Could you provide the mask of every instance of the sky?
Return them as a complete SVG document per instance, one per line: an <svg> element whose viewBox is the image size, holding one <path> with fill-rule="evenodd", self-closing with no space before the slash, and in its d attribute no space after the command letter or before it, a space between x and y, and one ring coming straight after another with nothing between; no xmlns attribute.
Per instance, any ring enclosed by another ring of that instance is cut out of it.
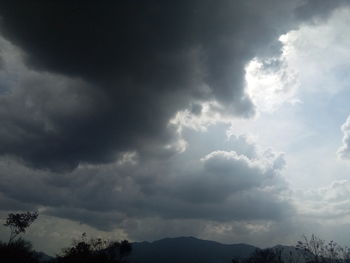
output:
<svg viewBox="0 0 350 263"><path fill-rule="evenodd" d="M91 236L130 241L157 240L165 237L190 236L227 243L247 243L261 247L283 244L293 245L304 235L314 234L350 246L350 101L350 37L347 33L350 22L350 2L343 0L251 0L107 1L103 3L92 1L23 1L0 1L0 217L3 222L9 212L39 211L39 218L24 235L37 249L53 255L84 232ZM4 227L0 227L0 240L7 240L10 232Z"/></svg>

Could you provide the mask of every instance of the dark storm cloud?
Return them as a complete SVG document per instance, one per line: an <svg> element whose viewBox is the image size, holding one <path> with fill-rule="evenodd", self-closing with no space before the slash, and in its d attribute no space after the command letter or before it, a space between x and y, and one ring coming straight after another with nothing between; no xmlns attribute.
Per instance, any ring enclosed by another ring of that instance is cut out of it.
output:
<svg viewBox="0 0 350 263"><path fill-rule="evenodd" d="M265 1L248 0L244 1L116 1L107 3L66 1L0 1L1 31L0 45L2 64L0 73L0 209L40 209L41 213L74 220L105 230L120 226L128 232L139 231L151 220L157 219L150 229L157 229L159 237L168 232L170 227L157 228L157 223L177 222L179 229L190 227L200 232L208 222L237 225L236 231L242 230L247 222L279 222L294 214L294 207L288 198L289 187L279 172L285 164L283 155L267 151L262 152L244 136L234 137L226 141L225 132L211 131L197 133L186 128L179 134L177 125L169 125L169 121L180 110L186 109L197 118L204 118L203 103L216 101L219 106L213 109L227 116L248 117L254 115L254 107L244 92L244 68L251 58L279 54L281 46L277 41L279 36L317 12L326 13L335 6L322 6L321 10L313 10L308 2L302 1L304 11L295 20L295 7L300 6L298 1L269 0ZM186 140L189 145L184 153L178 155L180 138ZM134 228L133 223L141 225Z"/></svg>
<svg viewBox="0 0 350 263"><path fill-rule="evenodd" d="M33 211L36 209L37 205L38 204L24 204L23 202L12 199L7 197L1 193L0 194L0 206L2 211L21 210Z"/></svg>
<svg viewBox="0 0 350 263"><path fill-rule="evenodd" d="M270 0L262 3L255 1L115 1L102 4L91 1L29 1L24 3L16 1L0 1L1 31L6 38L23 50L26 64L31 71L54 73L73 80L62 95L68 97L74 96L79 107L89 100L91 108L83 112L77 112L73 109L67 114L52 114L56 110L47 111L47 107L37 108L37 104L44 105L54 103L60 97L46 97L37 92L34 104L38 112L52 124L52 131L42 126L36 126L30 118L18 123L14 111L0 120L6 122L4 134L12 134L13 140L4 139L0 144L0 153L18 156L34 167L61 170L72 169L82 162L95 163L106 163L116 159L120 152L129 150L156 152L174 138L174 134L168 127L168 120L179 110L190 106L193 100L200 101L217 100L230 115L249 116L255 111L252 103L244 93L244 68L246 63L255 56L279 52L280 47L275 45L277 37L290 27L295 2ZM55 83L33 83L28 81L22 84L29 93L35 85L44 85L46 90ZM16 113L21 117L23 113Z"/></svg>
<svg viewBox="0 0 350 263"><path fill-rule="evenodd" d="M196 154L192 151L166 160L134 157L122 163L99 166L89 166L81 167L70 173L63 174L41 171L35 171L13 161L1 161L1 174L0 191L7 197L25 205L31 204L35 206L44 208L43 213L82 222L103 230L109 230L130 220L140 220L146 218L157 218L161 220L196 220L228 222L234 220L267 220L278 221L293 213L293 208L288 199L288 186L284 180L279 174L280 167L276 168L276 162L280 162L281 155L271 153L262 155L256 152L251 155L256 157L251 159L243 155L238 154L232 149L240 150L236 145L243 145L242 138L232 138L231 151L219 151L209 152L200 158L195 158ZM200 150L206 153L205 148ZM27 180L26 184L20 183Z"/></svg>
<svg viewBox="0 0 350 263"><path fill-rule="evenodd" d="M331 13L334 9L348 4L350 3L346 0L335 0L331 1L325 0L309 0L303 2L305 3L298 8L297 8L295 13L299 19L310 21L308 20L312 19L323 20L327 18Z"/></svg>

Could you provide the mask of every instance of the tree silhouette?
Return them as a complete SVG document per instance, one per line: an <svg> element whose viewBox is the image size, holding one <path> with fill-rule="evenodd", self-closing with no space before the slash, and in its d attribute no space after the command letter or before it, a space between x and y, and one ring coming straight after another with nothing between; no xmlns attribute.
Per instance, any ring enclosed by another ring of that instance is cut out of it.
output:
<svg viewBox="0 0 350 263"><path fill-rule="evenodd" d="M8 214L8 216L4 225L5 226L10 228L10 233L9 244L20 234L25 232L28 227L36 220L38 216L38 212L27 212L25 213L18 213L16 214L12 213Z"/></svg>
<svg viewBox="0 0 350 263"><path fill-rule="evenodd" d="M81 239L73 241L73 245L71 247L63 249L62 255L57 256L57 263L73 263L77 262L92 263L118 263L123 262L124 257L130 253L132 248L130 243L125 240L121 242L114 241L112 242L107 241L100 238L93 238L89 240L87 238L86 233L83 233Z"/></svg>
<svg viewBox="0 0 350 263"><path fill-rule="evenodd" d="M297 242L296 248L300 250L303 254L306 262L309 263L325 263L350 262L350 249L346 247L341 246L332 240L328 243L313 234L309 239L304 235L302 240Z"/></svg>
<svg viewBox="0 0 350 263"><path fill-rule="evenodd" d="M20 238L19 238L10 243L4 243L0 242L0 262L9 263L9 262L20 263L39 263L38 256L32 248L32 247L31 243Z"/></svg>
<svg viewBox="0 0 350 263"><path fill-rule="evenodd" d="M276 251L273 249L262 249L264 250L257 249L250 258L245 261L245 263L283 263L280 252Z"/></svg>

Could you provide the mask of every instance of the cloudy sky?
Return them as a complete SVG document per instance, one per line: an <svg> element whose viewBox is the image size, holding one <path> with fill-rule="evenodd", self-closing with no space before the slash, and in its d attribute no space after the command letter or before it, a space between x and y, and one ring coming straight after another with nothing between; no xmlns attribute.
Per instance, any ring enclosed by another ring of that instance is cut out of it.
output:
<svg viewBox="0 0 350 263"><path fill-rule="evenodd" d="M26 236L36 248L53 255L84 231L92 236L139 241L178 236L193 236L228 243L244 242L263 247L279 244L295 244L302 234L314 233L325 239L333 239L344 245L350 245L350 86L350 2L343 0L248 0L108 1L103 4L92 1L23 1L0 1L0 216L3 221L10 211L39 211L40 217L32 226ZM7 240L10 233L2 226L0 233L1 240Z"/></svg>

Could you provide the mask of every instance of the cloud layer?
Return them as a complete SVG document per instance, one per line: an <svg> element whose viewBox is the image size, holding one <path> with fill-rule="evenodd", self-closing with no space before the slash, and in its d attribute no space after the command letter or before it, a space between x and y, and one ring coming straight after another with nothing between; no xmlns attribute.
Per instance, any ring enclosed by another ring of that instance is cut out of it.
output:
<svg viewBox="0 0 350 263"><path fill-rule="evenodd" d="M289 72L283 58L282 44L278 37L303 23L326 18L334 8L343 5L345 1L282 1L278 0L214 1L210 0L150 1L115 1L109 4L99 4L88 1L40 1L21 3L11 0L0 3L0 194L0 210L37 210L48 218L70 222L80 222L93 228L108 232L114 229L133 239L145 239L185 233L229 240L229 235L242 238L265 240L294 229L295 206L291 200L289 184L281 174L286 164L283 154L255 143L246 135L226 136L228 127L234 130L233 118L252 118L260 101L270 110L294 97L294 91L282 84L294 85L294 78L285 77ZM252 61L264 63L251 72L254 76L259 69L261 79L274 74L278 77L276 87L272 87L269 94L274 99L261 98L260 89L268 89L269 83L257 86L255 90L246 90L246 69ZM342 129L346 135L348 128L345 124Z"/></svg>
<svg viewBox="0 0 350 263"><path fill-rule="evenodd" d="M278 220L287 216L294 210L289 201L288 186L279 172L283 164L281 155L268 151L260 154L255 151L253 159L232 150L212 151L198 159L188 153L164 161L153 158L144 159L136 155L131 155L123 161L101 166L87 165L81 166L73 172L62 174L34 171L13 161L3 159L1 163L2 178L0 189L8 199L41 209L44 213L80 221L102 229L109 229L116 226L125 220L133 218L137 219L151 217L157 217L167 219L195 219L219 221L242 220ZM238 138L230 138L234 143ZM21 185L20 181L29 182Z"/></svg>
<svg viewBox="0 0 350 263"><path fill-rule="evenodd" d="M18 156L34 167L58 170L73 169L80 163L106 163L115 160L120 153L125 151L154 152L171 142L175 135L168 126L168 122L179 111L189 107L194 102L214 101L221 106L212 110L222 111L231 116L252 116L255 108L244 90L244 72L246 63L256 56L264 56L279 52L280 46L276 40L281 33L292 25L292 9L296 3L269 0L262 4L255 1L233 2L224 0L219 3L212 1L152 1L147 3L125 2L120 1L109 5L86 3L49 3L42 1L17 5L16 1L5 1L1 2L2 34L11 42L10 47L2 47L4 53L15 44L23 54L13 63L22 64L24 76L18 74L12 81L7 74L3 89L8 90L1 98L12 107L19 102L24 112L11 112L11 117L7 116L7 123L3 127L4 135L11 134L11 139L5 138L0 153ZM20 90L16 101L9 101L13 96L13 86ZM8 72L8 62L3 57L3 70ZM34 121L32 110L38 116Z"/></svg>

